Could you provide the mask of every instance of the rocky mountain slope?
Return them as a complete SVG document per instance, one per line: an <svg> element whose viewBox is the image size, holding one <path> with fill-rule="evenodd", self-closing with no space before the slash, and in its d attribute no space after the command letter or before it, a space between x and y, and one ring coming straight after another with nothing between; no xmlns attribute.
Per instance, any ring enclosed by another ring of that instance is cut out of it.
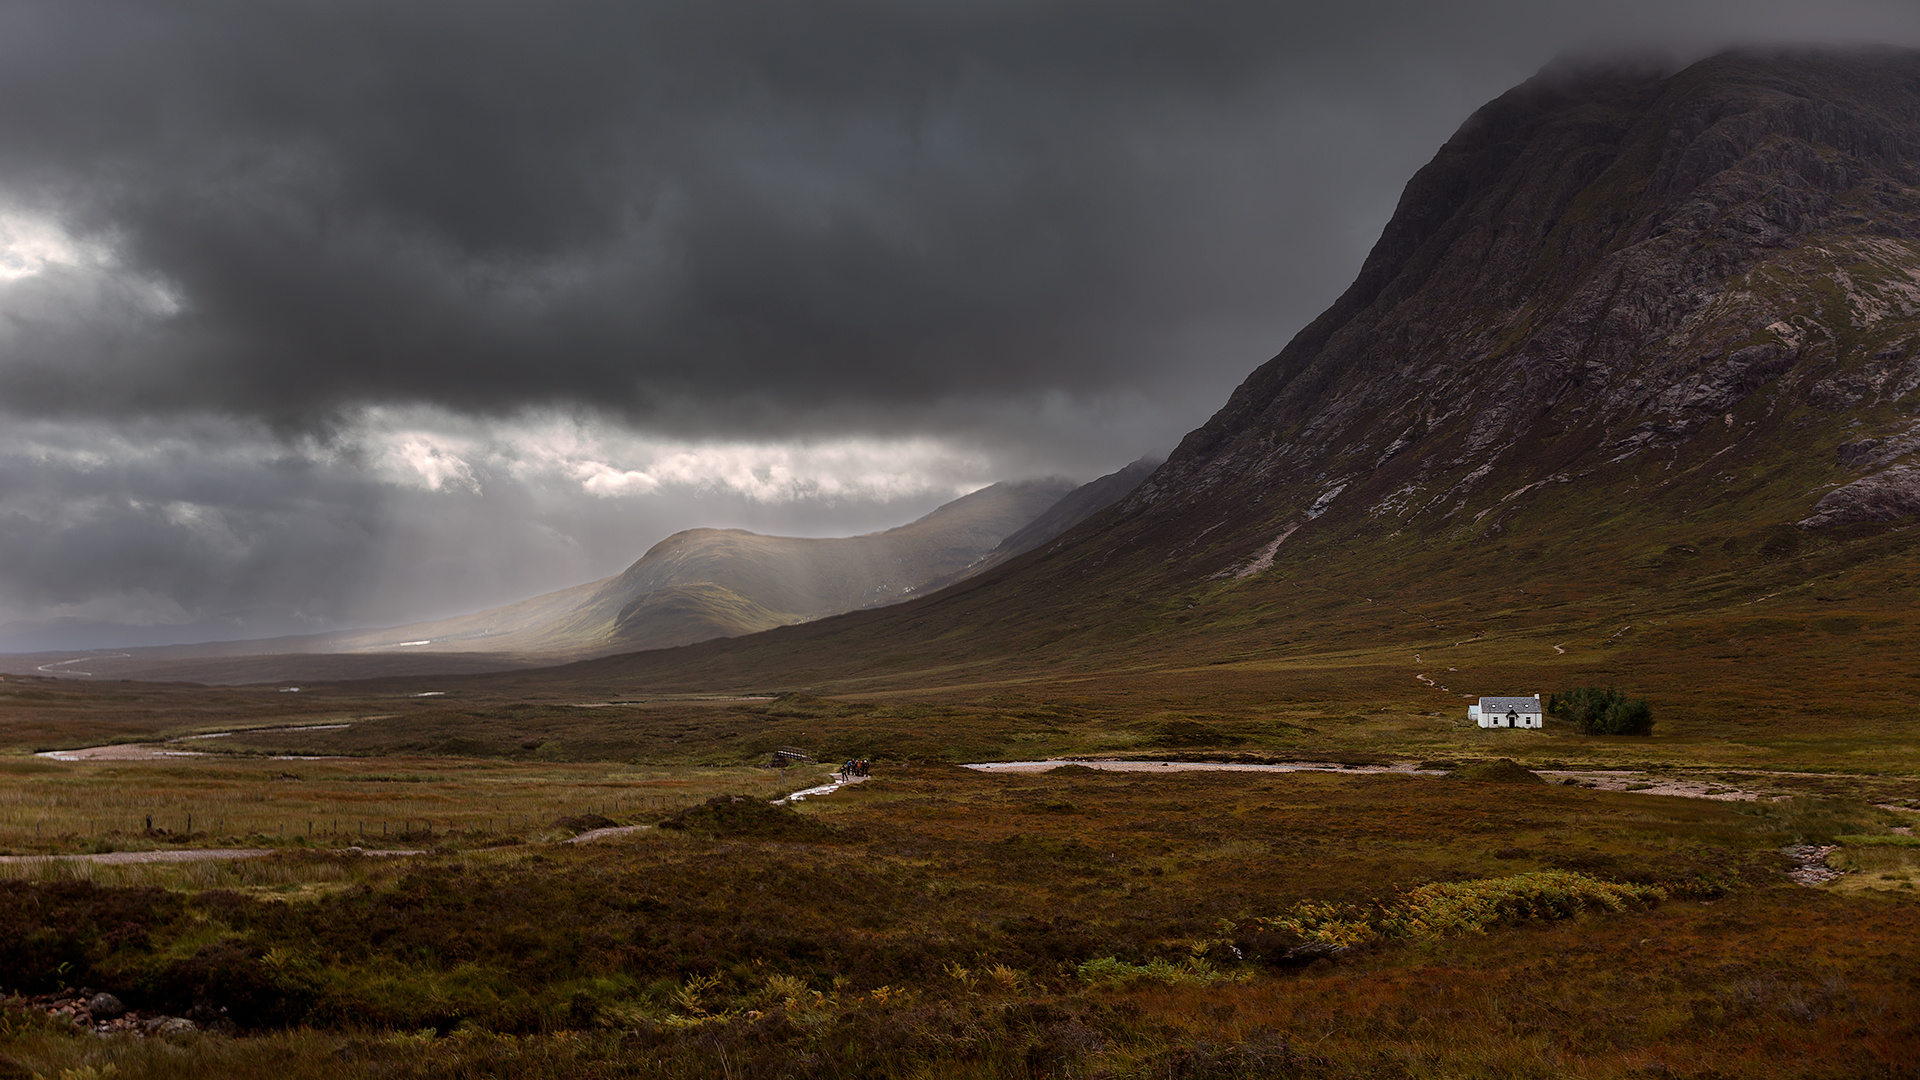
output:
<svg viewBox="0 0 1920 1080"><path fill-rule="evenodd" d="M1718 57L1665 79L1612 71L1547 73L1481 109L1409 184L1394 218L1349 292L1274 359L1261 367L1129 502L1142 520L1223 512L1223 538L1193 558L1239 574L1318 531L1410 532L1455 543L1496 538L1534 513L1572 511L1586 490L1609 485L1616 500L1680 517L1737 501L1741 527L1824 527L1920 512L1915 472L1899 467L1920 444L1920 119L1920 59L1892 53Z"/></svg>
<svg viewBox="0 0 1920 1080"><path fill-rule="evenodd" d="M1505 641L1552 662L1579 653L1604 670L1638 647L1670 659L1709 642L1727 656L1764 615L1793 610L1775 626L1878 625L1899 638L1916 566L1907 527L1920 499L1920 54L1894 51L1719 55L1671 75L1636 66L1549 70L1480 109L1409 183L1394 216L1349 291L1247 381L1127 499L1032 553L926 601L670 658L632 657L599 669L639 679L839 679L857 688L879 653L949 673L964 656L995 669L1245 661L1406 642L1409 665L1425 639Z"/></svg>

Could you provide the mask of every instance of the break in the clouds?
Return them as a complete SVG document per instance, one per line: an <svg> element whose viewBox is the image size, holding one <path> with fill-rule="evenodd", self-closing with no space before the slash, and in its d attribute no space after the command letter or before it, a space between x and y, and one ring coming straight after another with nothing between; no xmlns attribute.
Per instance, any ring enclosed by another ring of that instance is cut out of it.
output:
<svg viewBox="0 0 1920 1080"><path fill-rule="evenodd" d="M0 628L0 646L18 650L248 637L320 631L348 623L391 624L531 595L616 571L667 533L702 521L818 536L888 527L971 489L1003 462L975 460L940 440L849 435L777 442L663 440L575 415L543 414L486 423L435 409L367 410L322 438L285 438L256 425L226 421L118 423L15 419L0 434L0 550L6 553L0 607L18 613L13 627Z"/></svg>
<svg viewBox="0 0 1920 1080"><path fill-rule="evenodd" d="M1750 42L1920 44L1920 13L1906 0L1803 4L1769 0L1198 2L935 0L877 3L393 0L0 2L0 595L0 618L36 625L170 627L182 635L275 632L472 608L616 570L667 531L705 523L823 534L897 523L964 489L1015 475L1091 476L1176 441L1347 283L1411 173L1472 109L1563 52L1653 48L1679 59Z"/></svg>

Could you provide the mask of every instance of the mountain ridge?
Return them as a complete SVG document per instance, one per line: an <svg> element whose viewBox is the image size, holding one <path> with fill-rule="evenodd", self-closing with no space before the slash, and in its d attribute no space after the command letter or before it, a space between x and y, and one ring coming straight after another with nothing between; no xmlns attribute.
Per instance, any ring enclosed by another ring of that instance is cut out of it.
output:
<svg viewBox="0 0 1920 1080"><path fill-rule="evenodd" d="M1857 360L1855 338L1873 337L1881 360L1898 360L1897 389L1920 381L1908 320L1920 295L1911 288L1920 205L1914 196L1916 61L1911 53L1716 57L1664 79L1556 76L1528 83L1481 109L1410 183L1398 213L1348 294L1259 370L1127 502L1148 517L1193 507L1207 490L1254 487L1247 479L1315 482L1260 527L1308 526L1338 502L1369 493L1401 523L1432 512L1441 475L1460 480L1532 437L1522 486L1553 483L1566 467L1597 468L1684 444L1716 422L1733 429L1738 408L1764 386L1793 391L1815 406L1822 386L1808 371ZM1884 274L1877 294L1848 294L1853 312L1820 311L1820 297L1783 297L1783 279L1839 278L1878 256ZM1418 444L1425 476L1403 477L1398 506L1366 483ZM1854 318L1873 305L1900 309L1898 320ZM1275 484L1253 493L1271 504Z"/></svg>
<svg viewBox="0 0 1920 1080"><path fill-rule="evenodd" d="M1414 178L1352 288L1241 385L1134 493L1042 547L925 600L715 646L602 660L564 676L650 686L789 686L855 694L911 680L1078 680L1114 668L1295 664L1402 648L1407 659L1467 642L1525 687L1577 664L1591 672L1716 670L1730 640L1806 660L1805 680L1840 679L1855 658L1793 635L1846 621L1910 639L1914 540L1903 523L1920 422L1920 53L1877 51L1721 54L1669 75L1632 68L1549 72L1481 108ZM1751 672L1755 694L1785 699L1785 667ZM1442 695L1447 670L1397 676Z"/></svg>

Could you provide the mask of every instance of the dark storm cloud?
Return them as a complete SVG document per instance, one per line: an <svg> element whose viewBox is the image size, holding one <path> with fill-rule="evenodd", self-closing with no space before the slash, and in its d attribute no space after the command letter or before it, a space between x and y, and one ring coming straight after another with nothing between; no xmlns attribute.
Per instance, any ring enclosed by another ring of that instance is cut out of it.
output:
<svg viewBox="0 0 1920 1080"><path fill-rule="evenodd" d="M1345 177L1378 132L1328 130L1322 93L1391 99L1367 47L1391 54L1448 25L1427 6L1239 3L606 3L125 3L12 5L0 23L0 177L12 198L111 250L114 273L164 294L168 303L38 308L0 355L0 386L13 407L124 414L212 407L300 423L354 404L402 399L482 412L569 401L660 420L770 402L751 422L811 404L923 405L948 396L1016 396L1049 388L1089 394L1154 376L1183 332L1250 323L1268 337L1338 288L1316 277L1365 243L1344 229L1355 199L1377 216L1400 176ZM1338 204L1304 213L1288 204L1332 194Z"/></svg>
<svg viewBox="0 0 1920 1080"><path fill-rule="evenodd" d="M0 349L0 390L11 408L127 414L215 408L304 425L356 404L400 400L491 414L539 403L579 403L665 424L799 424L809 405L912 406L917 417L938 400L1177 384L1169 369L1205 367L1209 384L1250 367L1337 290L1405 176L1470 106L1564 48L1600 34L1702 43L1830 24L1838 36L1878 36L1914 21L1905 4L1826 8L1818 19L1767 4L1613 5L1604 14L1555 3L967 2L880 3L384 0L98 2L7 5L0 13L0 192L105 248L124 297L10 298L18 326Z"/></svg>

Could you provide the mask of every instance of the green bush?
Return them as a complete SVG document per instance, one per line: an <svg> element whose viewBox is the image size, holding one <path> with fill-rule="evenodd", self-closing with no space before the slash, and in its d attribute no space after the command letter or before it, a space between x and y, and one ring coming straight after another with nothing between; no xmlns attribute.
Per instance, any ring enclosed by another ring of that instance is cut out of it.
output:
<svg viewBox="0 0 1920 1080"><path fill-rule="evenodd" d="M1550 695L1545 706L1549 714L1574 726L1583 733L1591 735L1651 735L1653 719L1651 707L1645 698L1629 698L1617 689L1590 686Z"/></svg>

